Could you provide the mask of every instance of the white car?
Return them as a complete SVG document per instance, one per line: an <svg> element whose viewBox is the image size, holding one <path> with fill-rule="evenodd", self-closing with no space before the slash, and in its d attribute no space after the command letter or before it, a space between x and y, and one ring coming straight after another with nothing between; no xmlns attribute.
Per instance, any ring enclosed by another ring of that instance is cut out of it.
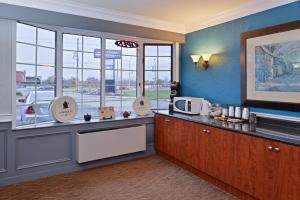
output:
<svg viewBox="0 0 300 200"><path fill-rule="evenodd" d="M27 94L25 101L24 99L21 104L17 105L20 106L21 110L21 124L28 124L49 121L53 120L51 115L49 113L49 106L51 102L54 98L54 91L38 91L36 92L32 91Z"/></svg>

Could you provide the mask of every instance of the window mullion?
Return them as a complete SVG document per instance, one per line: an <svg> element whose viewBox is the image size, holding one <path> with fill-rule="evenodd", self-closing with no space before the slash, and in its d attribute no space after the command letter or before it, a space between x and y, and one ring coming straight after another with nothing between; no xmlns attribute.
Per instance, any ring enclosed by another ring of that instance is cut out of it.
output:
<svg viewBox="0 0 300 200"><path fill-rule="evenodd" d="M84 114L83 111L84 110L83 105L84 105L83 98L83 94L84 96L83 91L84 87L83 85L84 81L83 77L84 77L83 73L84 75L83 64L83 54L84 38L85 37L81 36L82 39L81 44L81 85L80 89L81 95L81 115ZM79 61L79 58L78 59Z"/></svg>
<svg viewBox="0 0 300 200"><path fill-rule="evenodd" d="M35 99L34 103L33 108L36 108L37 106L37 63L38 49L38 45L37 47L38 41L38 28L34 28L36 29L36 37L35 52L35 90L34 95L35 93ZM37 121L36 116L37 118L36 112L34 112L34 122L36 125Z"/></svg>
<svg viewBox="0 0 300 200"><path fill-rule="evenodd" d="M102 82L101 87L101 91L100 89L101 93L100 95L101 97L101 101L100 105L103 106L105 106L105 93L106 85L105 81L106 79L105 75L106 63L106 53L105 49L106 47L106 43L105 45L106 38L103 37L102 39L101 46L101 84Z"/></svg>
<svg viewBox="0 0 300 200"><path fill-rule="evenodd" d="M62 32L60 31L59 30L56 34L56 48L57 46L56 53L56 96L63 96L63 50L62 43L63 45L62 36Z"/></svg>

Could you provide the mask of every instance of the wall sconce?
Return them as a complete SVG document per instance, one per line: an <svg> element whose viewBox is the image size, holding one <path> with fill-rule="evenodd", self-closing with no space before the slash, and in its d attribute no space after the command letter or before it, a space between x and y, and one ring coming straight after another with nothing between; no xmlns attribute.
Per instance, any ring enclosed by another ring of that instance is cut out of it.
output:
<svg viewBox="0 0 300 200"><path fill-rule="evenodd" d="M195 67L198 63L200 59L201 55L197 55L196 54L189 56L191 57L193 62L195 65Z"/></svg>
<svg viewBox="0 0 300 200"><path fill-rule="evenodd" d="M205 70L207 70L207 69L209 66L209 60L211 56L211 54L204 54L200 55L194 54L189 57L191 57L193 62L195 65L196 66L198 64L201 57L202 55L203 61L202 65Z"/></svg>
<svg viewBox="0 0 300 200"><path fill-rule="evenodd" d="M202 54L203 60L203 64L202 65L205 69L206 71L209 66L209 60L211 56L211 54Z"/></svg>

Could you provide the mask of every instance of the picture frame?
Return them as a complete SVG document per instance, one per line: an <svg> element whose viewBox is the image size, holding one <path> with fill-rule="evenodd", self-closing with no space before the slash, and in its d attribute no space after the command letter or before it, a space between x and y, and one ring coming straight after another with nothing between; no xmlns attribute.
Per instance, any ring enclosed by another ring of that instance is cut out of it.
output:
<svg viewBox="0 0 300 200"><path fill-rule="evenodd" d="M242 33L241 32L240 39L241 45L240 54L241 76L241 104L245 106L257 107L275 109L294 111L300 111L300 20L296 21Z"/></svg>
<svg viewBox="0 0 300 200"><path fill-rule="evenodd" d="M100 120L111 119L115 119L115 114L114 107L112 106L108 106L104 107L98 107L98 112L99 118Z"/></svg>

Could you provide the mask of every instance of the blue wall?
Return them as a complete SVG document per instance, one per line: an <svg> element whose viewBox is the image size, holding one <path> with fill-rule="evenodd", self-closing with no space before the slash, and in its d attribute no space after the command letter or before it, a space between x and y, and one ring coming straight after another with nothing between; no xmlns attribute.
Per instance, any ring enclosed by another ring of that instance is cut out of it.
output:
<svg viewBox="0 0 300 200"><path fill-rule="evenodd" d="M286 5L235 20L194 32L190 33L186 35L186 43L182 45L180 79L182 87L182 96L190 96L203 97L214 103L240 105L240 33L252 30L280 24L293 21L300 19L300 3L298 0L297 2ZM214 54L210 60L210 66L207 71L202 71L196 70L189 55L202 53L203 52L208 52ZM300 117L300 113L256 108L251 110L254 111Z"/></svg>

